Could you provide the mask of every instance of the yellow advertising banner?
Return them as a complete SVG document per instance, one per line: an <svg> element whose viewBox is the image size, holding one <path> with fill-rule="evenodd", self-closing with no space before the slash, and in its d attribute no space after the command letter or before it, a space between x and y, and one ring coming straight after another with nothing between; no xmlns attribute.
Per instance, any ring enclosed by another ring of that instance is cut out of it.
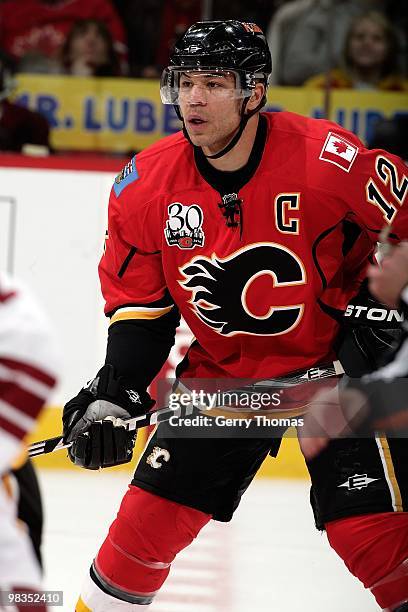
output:
<svg viewBox="0 0 408 612"><path fill-rule="evenodd" d="M89 78L19 74L17 80L17 89L14 97L20 104L39 111L47 117L52 128L51 141L56 150L100 150L123 153L140 150L162 137L180 129L180 123L172 106L161 104L158 81L153 80L106 78ZM376 122L383 117L388 118L408 113L408 94L404 93L346 90L336 90L331 93L330 108L330 118L358 135L363 141L367 142ZM308 116L319 118L323 116L324 95L322 90L303 88L287 88L273 87L268 92L268 110L287 110Z"/></svg>

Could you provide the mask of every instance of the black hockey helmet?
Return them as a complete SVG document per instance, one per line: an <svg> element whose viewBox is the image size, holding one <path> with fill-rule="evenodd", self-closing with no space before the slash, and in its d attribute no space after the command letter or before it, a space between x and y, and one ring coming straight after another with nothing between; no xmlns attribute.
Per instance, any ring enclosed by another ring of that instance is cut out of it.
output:
<svg viewBox="0 0 408 612"><path fill-rule="evenodd" d="M181 74L189 71L214 73L227 71L234 74L236 86L234 90L236 97L243 100L241 111L241 125L238 133L225 149L212 157L221 157L234 146L240 137L250 116L259 111L266 102L266 93L258 106L249 113L245 115L245 108L257 81L264 82L266 92L272 67L271 54L265 37L262 31L256 24L241 22L233 20L213 21L199 22L191 26L177 42L170 58L170 65L163 71L160 89L162 102L166 104L173 104L178 115L182 119L178 103L179 78Z"/></svg>

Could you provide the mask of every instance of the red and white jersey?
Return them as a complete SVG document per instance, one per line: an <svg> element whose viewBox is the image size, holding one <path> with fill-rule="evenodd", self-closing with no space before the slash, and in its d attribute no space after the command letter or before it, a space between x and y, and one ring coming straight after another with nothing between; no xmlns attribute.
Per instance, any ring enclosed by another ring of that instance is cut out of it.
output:
<svg viewBox="0 0 408 612"><path fill-rule="evenodd" d="M201 378L216 377L263 378L282 375L320 363L330 357L338 325L328 313L331 308L344 309L364 275L367 261L384 225L391 225L393 239L408 239L407 177L406 166L399 158L379 150L367 150L353 134L328 121L312 119L286 112L264 114L267 120L267 137L261 161L254 175L239 191L243 222L242 227L227 227L220 208L221 196L200 174L194 160L192 147L181 133L165 138L132 159L115 181L110 198L106 249L99 267L102 289L111 323L132 319L155 319L178 307L196 339L190 348L183 376Z"/></svg>
<svg viewBox="0 0 408 612"><path fill-rule="evenodd" d="M34 427L36 418L55 385L59 358L50 329L44 315L27 289L3 273L0 273L0 473L9 465L20 448L21 440Z"/></svg>

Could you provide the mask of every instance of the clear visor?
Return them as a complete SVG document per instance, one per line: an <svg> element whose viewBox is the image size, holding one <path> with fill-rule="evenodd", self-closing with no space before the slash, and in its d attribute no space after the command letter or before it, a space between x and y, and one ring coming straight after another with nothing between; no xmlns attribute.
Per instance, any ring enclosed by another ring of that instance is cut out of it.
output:
<svg viewBox="0 0 408 612"><path fill-rule="evenodd" d="M160 90L161 99L164 104L179 104L180 100L184 100L188 101L193 95L201 95L210 96L215 99L241 99L251 95L258 75L250 75L244 71L236 70L228 70L210 67L202 67L191 69L180 67L168 67L163 71L161 79ZM199 94L194 93L198 90Z"/></svg>

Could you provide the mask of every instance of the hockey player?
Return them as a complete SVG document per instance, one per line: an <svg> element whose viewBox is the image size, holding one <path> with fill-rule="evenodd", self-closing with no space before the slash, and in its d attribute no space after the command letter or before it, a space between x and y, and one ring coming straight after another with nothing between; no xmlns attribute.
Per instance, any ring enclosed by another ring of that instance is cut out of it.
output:
<svg viewBox="0 0 408 612"><path fill-rule="evenodd" d="M330 437L336 437L357 432L381 430L393 436L406 437L408 430L408 329L407 325L408 311L408 242L401 242L382 260L381 265L370 266L368 270L369 284L372 295L380 300L375 309L376 313L386 312L385 305L392 309L399 308L403 317L402 327L404 332L395 349L387 358L388 363L371 373L366 374L361 378L343 378L339 389L320 391L313 399L310 405L303 430L301 443L304 454L309 459L317 455L327 444ZM334 411L343 416L334 423L331 417Z"/></svg>
<svg viewBox="0 0 408 612"><path fill-rule="evenodd" d="M148 410L152 403L145 390L169 354L180 312L196 337L176 373L187 387L193 379L272 378L331 362L336 356L333 349L339 326L333 314L343 310L358 288L382 225L394 221L393 240L408 236L408 217L403 206L407 188L404 163L383 151L367 151L356 137L335 124L288 113L262 113L272 60L262 31L255 25L233 21L197 23L181 38L161 79L162 102L173 104L183 121L183 132L164 139L133 158L116 179L111 192L106 248L99 269L110 324L105 364L94 380L64 407L64 439L74 442L69 452L73 463L93 469L130 460L133 438L124 431L122 419ZM150 438L116 518L92 564L77 606L77 611L136 610L149 604L165 581L176 553L188 546L210 519L229 522L242 496L267 454L277 455L280 441L269 436L251 438L197 438L177 436L169 424L161 424ZM329 541L351 570L373 593L381 607L398 612L408 609L407 449L378 436L370 440L337 440L308 465L312 481L312 501L317 527L327 531Z"/></svg>
<svg viewBox="0 0 408 612"><path fill-rule="evenodd" d="M31 465L23 460L23 465L15 466L16 459L25 455L23 439L34 427L36 418L56 383L57 354L51 334L42 312L25 287L11 279L5 273L0 273L0 595L0 609L46 611L46 606L41 597L41 572L39 560L39 543L36 537L36 526L29 515L28 522L35 529L29 534L18 525L17 518L25 518L26 508L38 508L39 500L36 480ZM19 508L13 498L12 489L9 485L10 471L14 464L16 469L15 474L19 485L23 487L23 503ZM36 605L29 605L36 593L38 597ZM33 501L27 499L25 494L30 491L34 497Z"/></svg>

